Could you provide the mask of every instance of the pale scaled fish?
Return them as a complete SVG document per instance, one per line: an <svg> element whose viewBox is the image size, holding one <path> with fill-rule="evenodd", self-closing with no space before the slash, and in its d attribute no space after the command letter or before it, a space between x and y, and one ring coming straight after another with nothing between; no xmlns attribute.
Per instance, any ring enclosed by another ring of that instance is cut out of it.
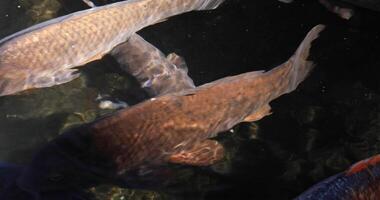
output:
<svg viewBox="0 0 380 200"><path fill-rule="evenodd" d="M208 166L221 160L224 155L224 147L216 141L211 139L220 132L228 130L240 122L249 122L259 120L271 113L269 102L286 93L292 92L305 79L315 64L307 60L312 41L317 38L320 32L324 29L324 25L318 25L309 32L294 54L289 60L277 67L267 72L261 71L255 71L225 78L194 88L159 96L90 123L67 131L50 142L39 151L18 177L12 190L4 190L3 199L8 199L15 187L34 196L51 194L81 188L87 188L105 183L115 184L124 187L140 188L148 186L147 182L155 181L162 185L168 176L164 169L171 163L182 165Z"/></svg>
<svg viewBox="0 0 380 200"><path fill-rule="evenodd" d="M178 92L186 89L195 88L194 82L188 75L188 69L185 59L175 53L171 53L166 56L164 53L137 34L132 34L127 41L114 48L110 53L118 62L121 68L135 77L141 85L148 93L152 97L158 96L174 92ZM92 1L86 0L82 1L91 7L96 7Z"/></svg>
<svg viewBox="0 0 380 200"><path fill-rule="evenodd" d="M219 6L225 0L129 0L89 9L77 12L38 24L0 40L0 95L7 95L31 88L36 88L47 87L68 82L79 76L75 67L83 65L94 60L99 59L110 51L116 46L124 42L133 34L137 31L145 27L163 20L171 16L194 10L202 10L213 9Z"/></svg>
<svg viewBox="0 0 380 200"><path fill-rule="evenodd" d="M119 63L121 68L135 77L150 96L153 97L179 91L186 89L194 88L194 82L188 75L188 71L187 66L183 58L174 53L170 53L167 57L161 51L138 35L133 33L128 40L114 48L110 53L114 56ZM127 107L127 103L121 102L101 101L99 107L103 109L115 109Z"/></svg>
<svg viewBox="0 0 380 200"><path fill-rule="evenodd" d="M133 34L128 41L118 46L111 51L111 53L116 59L120 63L120 67L135 77L146 90L151 97L176 92L195 87L193 80L188 75L188 68L183 58L174 53L171 53L166 56L158 49L140 36L136 34Z"/></svg>
<svg viewBox="0 0 380 200"><path fill-rule="evenodd" d="M157 96L193 88L195 87L193 81L187 74L187 69L184 59L172 52L167 57L158 49L136 34L133 34L128 40L114 49L112 53L118 60L124 70L134 75L142 84L147 83L145 87L150 96ZM18 178L23 172L26 166L22 166L5 163L0 162L0 181L2 188L0 191L0 199L5 200L36 200L45 199L56 200L60 199L81 200L87 199L83 193L79 190L73 190L64 183L60 184L61 189L57 190L44 188L43 191L50 190L49 194L41 194L40 192L32 190L30 191L21 190L16 182ZM100 102L99 107L103 109L119 109L129 106L123 102L113 102L106 100ZM154 176L155 182L162 181L158 177ZM164 173L166 179L170 170ZM125 187L130 186L132 183L121 186ZM47 185L52 180L45 180ZM144 184L144 187L152 187L152 182L151 186ZM84 177L78 176L81 180ZM145 178L143 182L148 182ZM131 187L140 187L135 185ZM102 99L101 95L98 100ZM159 173L163 172L159 169ZM128 178L132 178L129 174Z"/></svg>

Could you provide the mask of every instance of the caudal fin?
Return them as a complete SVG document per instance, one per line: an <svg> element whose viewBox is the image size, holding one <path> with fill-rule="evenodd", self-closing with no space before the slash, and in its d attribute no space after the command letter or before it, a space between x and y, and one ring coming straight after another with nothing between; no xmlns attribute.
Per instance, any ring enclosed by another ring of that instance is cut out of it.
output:
<svg viewBox="0 0 380 200"><path fill-rule="evenodd" d="M201 0L201 4L199 8L196 10L210 10L215 9L226 0Z"/></svg>
<svg viewBox="0 0 380 200"><path fill-rule="evenodd" d="M311 61L307 60L308 59L311 46L312 42L317 38L318 38L319 34L325 27L325 25L317 25L310 30L296 51L294 55L290 58L293 62L293 66L292 67L294 71L293 72L293 89L295 89L298 85L301 82L306 78L313 68L315 64Z"/></svg>
<svg viewBox="0 0 380 200"><path fill-rule="evenodd" d="M283 94L288 93L296 89L296 88L308 75L314 67L314 62L307 60L309 56L310 48L312 43L319 35L319 33L326 27L323 25L318 25L310 30L296 51L293 55L288 61L272 70L268 72L272 77L279 82L277 90L279 92L273 97L275 98Z"/></svg>

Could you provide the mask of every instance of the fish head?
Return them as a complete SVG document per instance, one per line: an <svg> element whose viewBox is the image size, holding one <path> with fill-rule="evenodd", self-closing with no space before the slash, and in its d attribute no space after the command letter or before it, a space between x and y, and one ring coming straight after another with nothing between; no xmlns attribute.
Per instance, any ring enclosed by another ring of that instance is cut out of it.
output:
<svg viewBox="0 0 380 200"><path fill-rule="evenodd" d="M16 184L17 177L22 173L23 167L17 165L4 162L0 162L0 199L10 199L12 198L7 198L13 193L18 193L18 195L24 195L19 193L21 192L19 190L18 192L15 182Z"/></svg>
<svg viewBox="0 0 380 200"><path fill-rule="evenodd" d="M10 163L0 162L0 199L3 200L22 200L33 199L33 195L23 190L17 186L17 179L23 171L25 167L18 165L12 164Z"/></svg>
<svg viewBox="0 0 380 200"><path fill-rule="evenodd" d="M0 162L0 188L4 188L8 185L15 181L17 178L22 172L24 168L23 166L9 163L5 162Z"/></svg>
<svg viewBox="0 0 380 200"><path fill-rule="evenodd" d="M76 169L76 166L60 152L59 152L49 144L37 154L30 165L29 165L18 179L18 184L24 189L29 191L44 192L55 191L59 191L64 190L70 188L75 180L75 176L72 174L79 173L79 169Z"/></svg>
<svg viewBox="0 0 380 200"><path fill-rule="evenodd" d="M109 178L105 175L108 171L97 166L103 166L103 161L98 161L99 155L93 154L89 146L90 140L86 139L87 136L83 136L80 132L74 131L59 136L54 140L45 145L34 157L31 163L26 168L17 180L20 187L24 190L40 194L63 192L80 191L87 189L100 183L108 183Z"/></svg>

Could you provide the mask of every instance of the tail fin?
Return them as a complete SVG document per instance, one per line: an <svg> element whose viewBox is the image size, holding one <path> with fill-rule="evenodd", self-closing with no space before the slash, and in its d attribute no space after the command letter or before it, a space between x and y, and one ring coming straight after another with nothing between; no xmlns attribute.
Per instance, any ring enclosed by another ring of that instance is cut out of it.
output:
<svg viewBox="0 0 380 200"><path fill-rule="evenodd" d="M288 93L296 89L296 88L308 75L314 67L314 62L307 60L310 50L311 44L319 35L319 33L326 27L323 25L318 25L310 30L292 57L288 61L272 70L268 73L274 76L276 76L277 80L282 80L281 86L278 96L283 94Z"/></svg>
<svg viewBox="0 0 380 200"><path fill-rule="evenodd" d="M197 9L195 10L210 10L215 9L226 0L201 0L200 7Z"/></svg>
<svg viewBox="0 0 380 200"><path fill-rule="evenodd" d="M310 73L314 66L313 62L307 60L309 55L311 44L316 38L318 38L319 34L325 27L325 25L317 25L310 30L296 51L292 58L294 62L293 66L294 72L296 77L294 77L294 90L298 85L298 84L304 80L308 75Z"/></svg>

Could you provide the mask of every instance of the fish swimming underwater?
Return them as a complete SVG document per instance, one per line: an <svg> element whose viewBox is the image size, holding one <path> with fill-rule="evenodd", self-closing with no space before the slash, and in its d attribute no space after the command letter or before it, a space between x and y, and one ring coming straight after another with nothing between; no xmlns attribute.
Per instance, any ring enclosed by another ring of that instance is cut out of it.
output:
<svg viewBox="0 0 380 200"><path fill-rule="evenodd" d="M67 82L79 76L74 68L85 64L94 60L99 59L110 51L116 46L124 42L133 34L137 31L145 27L163 20L171 16L194 10L202 10L213 9L219 6L225 0L129 0L76 12L68 15L57 18L38 24L0 40L0 95L7 95L32 88L36 88L47 87Z"/></svg>
<svg viewBox="0 0 380 200"><path fill-rule="evenodd" d="M188 71L187 66L183 58L174 53L170 53L167 57L158 49L138 35L134 33L128 40L128 41L119 45L113 49L111 53L119 63L122 69L135 77L151 98L154 97L170 93L177 92L187 89L195 88L194 82L188 75ZM126 107L124 102L114 103L108 101L104 101L99 105L100 107L117 106Z"/></svg>
<svg viewBox="0 0 380 200"><path fill-rule="evenodd" d="M177 92L186 89L195 88L194 84L191 78L187 74L187 67L184 59L174 53L170 53L167 57L158 49L141 37L136 34L132 34L128 40L115 48L112 53L121 65L122 69L131 74L134 75L150 96L154 96L163 95L172 92ZM5 199L20 200L32 198L28 193L23 190L20 190L15 181L25 168L24 166L21 166L0 162L0 199ZM59 200L80 200L91 199L88 194L78 190L69 189L67 190L62 190L40 195L40 199ZM32 199L39 199L34 197Z"/></svg>
<svg viewBox="0 0 380 200"><path fill-rule="evenodd" d="M145 178L157 175L159 171L170 163L175 164L197 166L208 166L222 159L224 155L224 147L216 141L210 139L219 133L229 129L238 123L245 121L255 121L270 114L269 102L285 93L295 90L299 83L303 81L313 67L313 63L307 60L311 43L319 34L324 29L324 25L318 25L309 32L295 53L288 61L268 72L255 71L221 79L201 86L159 96L90 123L70 130L50 142L37 153L31 162L17 179L16 184L22 191L26 191L35 199L42 199L42 195L57 191L74 191L82 188L86 188L99 184L114 184L122 187L141 188Z"/></svg>
<svg viewBox="0 0 380 200"><path fill-rule="evenodd" d="M184 59L174 53L172 53L166 56L158 49L148 42L136 34L133 34L130 39L113 50L114 54L121 64L122 69L135 76L142 86L143 84L148 82L150 84L145 84L145 88L150 96L154 96L163 95L172 92L177 92L186 89L195 88L194 84L191 78L187 74L187 68ZM82 191L71 188L64 190L54 191L47 193L39 194L39 197L30 197L30 194L24 190L20 190L17 184L17 179L26 167L7 163L0 163L0 199L9 199L16 200L31 199L68 200L81 200L92 199L89 194ZM160 173L171 172L165 169L160 171ZM168 174L166 173L166 179Z"/></svg>
<svg viewBox="0 0 380 200"><path fill-rule="evenodd" d="M294 200L321 200L319 199L328 200L378 200L380 197L380 155L374 155L376 156L358 162L352 166L346 171L326 179L319 183L313 186L298 197Z"/></svg>

